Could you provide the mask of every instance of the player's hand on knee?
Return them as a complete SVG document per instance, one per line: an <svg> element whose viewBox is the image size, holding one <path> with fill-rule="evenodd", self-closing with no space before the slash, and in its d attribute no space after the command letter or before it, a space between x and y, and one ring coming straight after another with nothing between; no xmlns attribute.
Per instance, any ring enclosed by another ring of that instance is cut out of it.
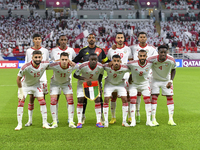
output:
<svg viewBox="0 0 200 150"><path fill-rule="evenodd" d="M116 44L113 44L112 47L113 50L116 50L117 46Z"/></svg>
<svg viewBox="0 0 200 150"><path fill-rule="evenodd" d="M23 100L24 98L24 94L22 88L18 88L18 98L19 100Z"/></svg>
<svg viewBox="0 0 200 150"><path fill-rule="evenodd" d="M166 86L168 89L171 88L172 84L172 82L168 82L168 84Z"/></svg>

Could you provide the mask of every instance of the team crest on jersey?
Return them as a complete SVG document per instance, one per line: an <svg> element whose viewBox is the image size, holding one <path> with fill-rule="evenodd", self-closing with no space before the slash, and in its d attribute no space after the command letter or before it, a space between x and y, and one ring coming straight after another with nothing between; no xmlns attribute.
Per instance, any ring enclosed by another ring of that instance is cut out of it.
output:
<svg viewBox="0 0 200 150"><path fill-rule="evenodd" d="M147 73L149 69L147 68L145 70Z"/></svg>
<svg viewBox="0 0 200 150"><path fill-rule="evenodd" d="M123 72L124 71L120 71L119 74L122 74Z"/></svg>
<svg viewBox="0 0 200 150"><path fill-rule="evenodd" d="M169 63L165 63L165 66L168 67L169 65Z"/></svg>
<svg viewBox="0 0 200 150"><path fill-rule="evenodd" d="M86 52L86 55L89 55L89 52Z"/></svg>
<svg viewBox="0 0 200 150"><path fill-rule="evenodd" d="M135 69L135 71L138 71L138 69Z"/></svg>
<svg viewBox="0 0 200 150"><path fill-rule="evenodd" d="M109 72L112 73L112 71Z"/></svg>
<svg viewBox="0 0 200 150"><path fill-rule="evenodd" d="M32 71L29 73L34 73Z"/></svg>
<svg viewBox="0 0 200 150"><path fill-rule="evenodd" d="M66 72L69 73L70 73L71 70L70 69Z"/></svg>
<svg viewBox="0 0 200 150"><path fill-rule="evenodd" d="M154 64L157 65L157 63Z"/></svg>
<svg viewBox="0 0 200 150"><path fill-rule="evenodd" d="M59 71L56 72L59 73Z"/></svg>
<svg viewBox="0 0 200 150"><path fill-rule="evenodd" d="M95 74L98 74L99 72L100 71L96 71Z"/></svg>
<svg viewBox="0 0 200 150"><path fill-rule="evenodd" d="M125 55L127 52L127 50L124 50Z"/></svg>
<svg viewBox="0 0 200 150"><path fill-rule="evenodd" d="M116 53L116 52L117 51L113 52Z"/></svg>
<svg viewBox="0 0 200 150"><path fill-rule="evenodd" d="M57 55L60 55L60 53L57 53Z"/></svg>
<svg viewBox="0 0 200 150"><path fill-rule="evenodd" d="M88 74L88 72L85 73Z"/></svg>

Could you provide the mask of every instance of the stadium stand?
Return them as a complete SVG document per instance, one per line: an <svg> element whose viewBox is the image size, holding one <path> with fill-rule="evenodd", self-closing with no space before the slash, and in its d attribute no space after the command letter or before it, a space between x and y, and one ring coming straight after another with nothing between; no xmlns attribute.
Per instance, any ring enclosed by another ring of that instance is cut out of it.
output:
<svg viewBox="0 0 200 150"><path fill-rule="evenodd" d="M0 9L9 10L9 9L14 10L18 10L25 9L23 10L32 9L39 9L39 1L41 0L0 0Z"/></svg>

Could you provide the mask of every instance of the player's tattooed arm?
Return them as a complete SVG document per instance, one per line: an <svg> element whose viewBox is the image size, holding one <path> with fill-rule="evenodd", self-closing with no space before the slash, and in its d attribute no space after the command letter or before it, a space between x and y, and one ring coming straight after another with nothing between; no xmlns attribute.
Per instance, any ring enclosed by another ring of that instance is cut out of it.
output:
<svg viewBox="0 0 200 150"><path fill-rule="evenodd" d="M171 79L169 83L168 81L168 84L166 86L168 89L171 88L173 81L174 78L176 73L176 69L172 69L171 72Z"/></svg>
<svg viewBox="0 0 200 150"><path fill-rule="evenodd" d="M76 75L74 72L74 78L78 79L79 80L83 80L88 83L86 84L89 86L93 85L92 84L91 81L88 79L79 75Z"/></svg>
<svg viewBox="0 0 200 150"><path fill-rule="evenodd" d="M22 86L21 81L22 77L18 76L17 77L17 82L18 88L22 88Z"/></svg>

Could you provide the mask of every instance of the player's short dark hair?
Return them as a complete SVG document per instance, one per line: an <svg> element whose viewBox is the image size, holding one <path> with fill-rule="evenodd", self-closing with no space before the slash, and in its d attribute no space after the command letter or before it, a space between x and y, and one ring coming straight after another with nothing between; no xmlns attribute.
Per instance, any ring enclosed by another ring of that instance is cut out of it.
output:
<svg viewBox="0 0 200 150"><path fill-rule="evenodd" d="M91 35L93 35L95 38L95 34L94 33L90 33L87 38Z"/></svg>
<svg viewBox="0 0 200 150"><path fill-rule="evenodd" d="M60 59L61 57L61 56L65 56L69 57L69 54L67 52L63 52L60 54Z"/></svg>
<svg viewBox="0 0 200 150"><path fill-rule="evenodd" d="M59 40L62 36L64 36L68 39L66 35L63 34L59 36Z"/></svg>
<svg viewBox="0 0 200 150"><path fill-rule="evenodd" d="M147 51L143 49L139 50L138 53L139 55L139 52L146 52L147 54Z"/></svg>
<svg viewBox="0 0 200 150"><path fill-rule="evenodd" d="M147 33L145 32L139 32L138 34L138 38L141 34L145 34L147 37Z"/></svg>
<svg viewBox="0 0 200 150"><path fill-rule="evenodd" d="M122 58L118 55L116 54L112 56L112 59L117 58L121 59Z"/></svg>
<svg viewBox="0 0 200 150"><path fill-rule="evenodd" d="M40 37L41 39L41 35L38 33L34 33L32 38L34 39L36 37Z"/></svg>
<svg viewBox="0 0 200 150"><path fill-rule="evenodd" d="M166 48L164 49L168 50L168 47L165 45L161 45L158 47L158 51L162 48Z"/></svg>
<svg viewBox="0 0 200 150"><path fill-rule="evenodd" d="M42 52L38 50L34 50L36 51L33 51L32 55L34 56L34 55L38 54L42 55Z"/></svg>
<svg viewBox="0 0 200 150"><path fill-rule="evenodd" d="M125 36L124 33L120 32L118 32L117 31L116 36L119 34L123 34L125 38Z"/></svg>
<svg viewBox="0 0 200 150"><path fill-rule="evenodd" d="M95 53L91 53L90 52L89 57L93 56L97 56L97 54Z"/></svg>

